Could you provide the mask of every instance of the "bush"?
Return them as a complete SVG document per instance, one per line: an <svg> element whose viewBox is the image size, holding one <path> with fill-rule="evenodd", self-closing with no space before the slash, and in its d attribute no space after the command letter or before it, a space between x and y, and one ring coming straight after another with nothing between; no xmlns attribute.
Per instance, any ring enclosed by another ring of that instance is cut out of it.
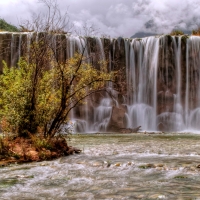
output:
<svg viewBox="0 0 200 200"><path fill-rule="evenodd" d="M9 143L7 138L4 138L0 136L0 155L2 155L5 157L6 156L9 154ZM1 156L0 157L1 159Z"/></svg>
<svg viewBox="0 0 200 200"><path fill-rule="evenodd" d="M46 149L48 150L52 150L53 148L53 146L49 140L41 136L37 137L39 136L33 136L32 134L31 139L33 143L33 146L38 150Z"/></svg>
<svg viewBox="0 0 200 200"><path fill-rule="evenodd" d="M200 27L196 28L198 29L192 31L192 35L199 36L200 36Z"/></svg>
<svg viewBox="0 0 200 200"><path fill-rule="evenodd" d="M14 32L18 32L19 31L18 28L8 23L3 19L0 19L0 31L5 31Z"/></svg>
<svg viewBox="0 0 200 200"><path fill-rule="evenodd" d="M180 30L173 30L170 34L171 36L175 36L184 35L184 32Z"/></svg>

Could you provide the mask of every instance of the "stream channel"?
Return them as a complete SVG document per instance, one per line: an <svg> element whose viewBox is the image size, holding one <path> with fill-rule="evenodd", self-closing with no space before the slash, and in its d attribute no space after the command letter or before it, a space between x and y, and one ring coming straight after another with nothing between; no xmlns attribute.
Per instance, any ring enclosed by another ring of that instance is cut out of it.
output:
<svg viewBox="0 0 200 200"><path fill-rule="evenodd" d="M177 133L173 134L149 134L140 133L136 134L91 134L71 135L68 144L82 149L82 153L57 159L52 161L37 162L19 165L13 164L7 167L0 168L0 200L43 200L54 199L63 200L67 199L71 200L81 199L92 200L105 199L109 200L136 199L149 200L153 199L186 200L200 200L200 134Z"/></svg>

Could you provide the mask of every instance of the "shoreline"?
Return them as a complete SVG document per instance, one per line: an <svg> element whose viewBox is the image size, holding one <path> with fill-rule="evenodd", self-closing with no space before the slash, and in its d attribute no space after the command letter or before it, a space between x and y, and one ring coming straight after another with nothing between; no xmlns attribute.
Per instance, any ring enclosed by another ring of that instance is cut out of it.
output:
<svg viewBox="0 0 200 200"><path fill-rule="evenodd" d="M32 139L28 138L23 138L17 137L13 139L14 138L8 137L10 138L5 138L1 139L0 148L0 167L4 167L14 163L15 164L20 164L34 162L39 162L47 160L53 160L59 158L63 156L67 156L76 153L81 153L81 150L77 148L68 145L65 137L55 137L50 140L47 140L43 138L36 138Z"/></svg>

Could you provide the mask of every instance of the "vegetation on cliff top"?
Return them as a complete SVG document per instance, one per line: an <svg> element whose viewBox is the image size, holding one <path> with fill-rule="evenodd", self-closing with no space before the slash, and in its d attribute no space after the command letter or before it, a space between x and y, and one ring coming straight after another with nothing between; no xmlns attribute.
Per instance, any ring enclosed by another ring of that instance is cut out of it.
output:
<svg viewBox="0 0 200 200"><path fill-rule="evenodd" d="M174 36L178 36L186 34L181 30L172 30L172 32L168 35Z"/></svg>
<svg viewBox="0 0 200 200"><path fill-rule="evenodd" d="M192 31L192 35L199 36L200 36L200 27L198 27L198 28Z"/></svg>
<svg viewBox="0 0 200 200"><path fill-rule="evenodd" d="M15 26L8 23L3 19L0 18L0 31L16 32L19 32L19 29Z"/></svg>

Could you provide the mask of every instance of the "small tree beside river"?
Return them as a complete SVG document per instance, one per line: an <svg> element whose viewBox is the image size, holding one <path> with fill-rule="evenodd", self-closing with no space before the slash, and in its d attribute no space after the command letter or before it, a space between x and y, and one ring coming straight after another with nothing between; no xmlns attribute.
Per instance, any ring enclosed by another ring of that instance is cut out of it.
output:
<svg viewBox="0 0 200 200"><path fill-rule="evenodd" d="M82 51L75 53L73 57L65 60L59 58L58 50L63 45L62 40L55 46L55 35L67 34L65 30L66 24L70 22L66 21L67 14L62 15L59 10L55 1L51 0L43 0L48 9L47 15L43 16L39 15L34 18L33 23L28 23L26 30L30 28L36 33L40 32L39 36L32 37L27 48L27 43L23 44L23 54L18 63L17 67L10 67L4 62L3 72L0 76L0 125L3 133L14 133L21 138L30 138L34 140L36 148L43 149L55 149L54 147L64 148L65 152L69 152L69 148L66 148L66 141L58 143L57 139L52 146L52 139L60 130L61 126L69 121L69 114L72 109L81 103L84 103L84 99L95 92L106 90L106 82L115 80L116 72L107 72L107 61L98 61L98 69L91 65L88 61L88 57L84 56L86 44L82 45ZM0 139L0 153L11 152L11 156L16 153L11 144L5 143ZM19 155L27 156L26 150L27 146L21 149L24 151ZM20 142L21 146L23 146L23 141Z"/></svg>
<svg viewBox="0 0 200 200"><path fill-rule="evenodd" d="M84 101L84 98L95 92L105 89L106 82L114 80L114 73L108 73L106 62L99 61L97 69L88 62L89 58L84 56L87 43L83 44L81 52L77 53L71 58L66 60L61 58L60 51L66 40L62 39L63 34L69 34L65 27L71 28L68 18L67 13L62 14L58 8L55 0L42 0L48 10L45 15L35 15L32 23L28 22L23 26L26 30L30 29L35 32L29 41L22 44L23 57L20 58L17 68L13 67L9 68L4 62L3 74L0 77L0 118L3 131L16 133L20 136L26 137L30 134L35 134L39 130L44 133L44 137L53 137L59 130L62 124L67 123L70 111L76 106ZM56 35L60 35L60 40L55 42ZM27 43L29 44L27 49Z"/></svg>
<svg viewBox="0 0 200 200"><path fill-rule="evenodd" d="M18 68L9 68L4 64L3 74L0 77L0 112L1 126L4 132L15 132L20 136L26 137L30 134L34 134L39 131L44 133L44 137L53 137L59 130L62 124L66 123L69 119L69 113L74 107L83 102L85 97L97 91L105 89L106 81L111 81L113 74L111 73L107 73L106 67L106 63L101 63L101 71L94 68L89 64L85 62L83 55L77 54L72 58L63 63L58 63L51 60L51 52L47 53L45 58L47 63L51 63L52 67L48 70L46 65L42 66L36 62L33 62L38 59L28 58L21 58L18 64Z"/></svg>

